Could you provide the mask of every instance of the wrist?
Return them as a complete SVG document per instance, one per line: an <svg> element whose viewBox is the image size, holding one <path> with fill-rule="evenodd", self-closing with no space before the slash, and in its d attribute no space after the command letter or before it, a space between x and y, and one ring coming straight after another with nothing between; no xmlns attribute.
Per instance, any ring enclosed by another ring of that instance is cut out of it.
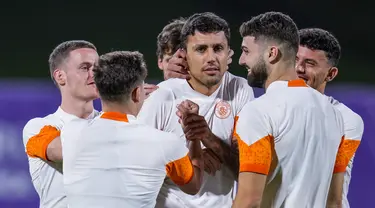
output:
<svg viewBox="0 0 375 208"><path fill-rule="evenodd" d="M202 138L202 141L203 145L207 148L211 148L211 150L214 145L214 142L216 138L216 136L210 131L207 137Z"/></svg>

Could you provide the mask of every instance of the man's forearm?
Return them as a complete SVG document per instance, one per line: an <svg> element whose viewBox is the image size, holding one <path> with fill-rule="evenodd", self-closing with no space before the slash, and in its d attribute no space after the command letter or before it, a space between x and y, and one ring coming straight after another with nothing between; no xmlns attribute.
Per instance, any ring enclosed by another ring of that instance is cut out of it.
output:
<svg viewBox="0 0 375 208"><path fill-rule="evenodd" d="M200 141L198 140L196 141L191 141L189 144L189 156L191 160L192 164L194 168L195 175L199 181L199 184L201 184L203 180L204 166L202 150Z"/></svg>
<svg viewBox="0 0 375 208"><path fill-rule="evenodd" d="M239 161L238 146L236 140L232 140L232 144L230 145L227 144L222 140L213 134L211 136L202 140L202 143L208 148L212 150L227 167L231 170L234 175L234 176L237 181L239 169Z"/></svg>

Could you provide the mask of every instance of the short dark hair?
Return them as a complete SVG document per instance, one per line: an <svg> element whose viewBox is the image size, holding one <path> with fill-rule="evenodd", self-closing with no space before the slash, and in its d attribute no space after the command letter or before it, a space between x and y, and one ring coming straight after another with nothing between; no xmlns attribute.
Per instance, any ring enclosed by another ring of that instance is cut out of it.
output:
<svg viewBox="0 0 375 208"><path fill-rule="evenodd" d="M288 15L278 12L267 12L254 17L250 20L242 24L240 28L240 33L242 37L252 36L256 39L263 38L267 40L273 40L281 44L286 46L286 53L294 58L295 58L299 46L299 42L298 29L295 23Z"/></svg>
<svg viewBox="0 0 375 208"><path fill-rule="evenodd" d="M147 71L146 64L144 60L143 55L137 51L133 52L129 51L114 51L100 56L98 63L94 68L94 80L102 100L112 102L126 102L130 97L132 90L143 82L147 75Z"/></svg>
<svg viewBox="0 0 375 208"><path fill-rule="evenodd" d="M66 41L61 43L57 46L54 49L50 55L48 60L49 64L50 74L53 81L55 82L55 80L53 76L53 72L65 61L65 59L69 57L70 52L75 50L77 49L86 48L90 48L96 50L97 50L93 43L83 40L69 40L71 41Z"/></svg>
<svg viewBox="0 0 375 208"><path fill-rule="evenodd" d="M181 17L181 18L173 20L173 21L166 25L158 35L157 38L157 49L156 53L157 57L162 59L165 54L171 55L175 53L177 51L181 44L180 38L181 34L181 30L186 20L185 19Z"/></svg>
<svg viewBox="0 0 375 208"><path fill-rule="evenodd" d="M187 19L181 31L181 46L182 48L186 48L186 42L189 35L194 35L196 31L202 33L214 33L223 31L227 40L229 46L230 40L230 29L228 24L225 20L213 13L209 12L205 12L203 13L198 13L194 14Z"/></svg>
<svg viewBox="0 0 375 208"><path fill-rule="evenodd" d="M324 51L328 60L332 66L337 66L339 62L341 54L341 47L338 41L333 34L325 30L318 28L305 28L307 29L303 29L299 30L300 44L300 45L308 48L312 50L320 50Z"/></svg>

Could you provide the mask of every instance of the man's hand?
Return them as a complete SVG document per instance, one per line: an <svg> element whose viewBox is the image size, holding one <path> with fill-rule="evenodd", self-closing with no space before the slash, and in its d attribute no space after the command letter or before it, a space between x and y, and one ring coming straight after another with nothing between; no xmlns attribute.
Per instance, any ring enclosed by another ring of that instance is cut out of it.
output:
<svg viewBox="0 0 375 208"><path fill-rule="evenodd" d="M149 84L145 83L144 85L144 89L146 98L148 98L151 93L157 89L158 89L158 86L157 85Z"/></svg>
<svg viewBox="0 0 375 208"><path fill-rule="evenodd" d="M176 113L179 118L179 121L182 126L186 139L191 141L196 140L200 140L212 136L212 133L204 117L199 115L198 114L199 110L199 106L193 102L189 100L185 100L181 104L177 106L178 110Z"/></svg>
<svg viewBox="0 0 375 208"><path fill-rule="evenodd" d="M187 69L188 69L186 58L186 52L182 49L178 49L175 54L171 57L168 63L167 68L163 70L164 75L164 79L166 80L170 78L190 79L190 76Z"/></svg>
<svg viewBox="0 0 375 208"><path fill-rule="evenodd" d="M211 149L206 148L202 150L203 154L204 168L205 172L213 176L215 176L216 171L220 170L221 168L222 161L220 161L220 160Z"/></svg>

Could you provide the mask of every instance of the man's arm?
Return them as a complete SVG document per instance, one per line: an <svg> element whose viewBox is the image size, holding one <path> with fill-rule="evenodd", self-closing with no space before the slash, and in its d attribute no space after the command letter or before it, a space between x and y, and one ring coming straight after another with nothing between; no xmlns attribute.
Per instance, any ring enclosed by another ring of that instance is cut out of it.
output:
<svg viewBox="0 0 375 208"><path fill-rule="evenodd" d="M60 135L60 131L56 128L47 124L44 119L40 118L31 120L27 123L23 131L23 138L26 152L29 157L42 159L55 169L61 172L62 170L62 149Z"/></svg>
<svg viewBox="0 0 375 208"><path fill-rule="evenodd" d="M249 145L243 141L238 137L240 161L240 170L238 183L239 185L238 190L235 201L234 200L233 208L247 207L256 208L260 207L262 201L263 193L265 187L267 176L269 172L272 160L273 154L273 136L267 136L250 145Z"/></svg>
<svg viewBox="0 0 375 208"><path fill-rule="evenodd" d="M253 207L260 207L262 202L263 194L266 184L267 176L271 168L272 159L276 157L274 149L274 141L272 128L271 128L267 112L262 111L258 106L251 102L250 102L244 106L244 107L240 113L234 129L234 135L237 139L239 152L239 179L238 183L239 185L237 194L233 206L234 208Z"/></svg>
<svg viewBox="0 0 375 208"><path fill-rule="evenodd" d="M331 208L332 207L342 207L342 198L344 179L347 165L348 166L349 162L354 155L359 145L360 141L358 140L347 139L343 138L346 136L343 136L337 153L336 158L333 174L330 186L327 202L327 207Z"/></svg>
<svg viewBox="0 0 375 208"><path fill-rule="evenodd" d="M189 100L185 100L177 107L178 109L177 114L180 118L180 123L182 123L183 130L185 134L186 140L200 140L205 146L207 148L211 149L219 159L219 160L225 164L231 169L234 174L234 178L237 179L238 173L238 151L236 142L236 138L234 138L231 146L227 145L224 141L219 138L212 133L204 117L199 115L198 116L198 112L199 106L193 102ZM190 113L184 117L181 112L184 111L183 108L190 108L194 109L194 113Z"/></svg>
<svg viewBox="0 0 375 208"><path fill-rule="evenodd" d="M204 166L202 158L202 151L200 141L192 141L189 145L189 153L184 157L180 159L170 163L166 166L167 176L184 192L191 195L195 195L199 192L202 182L203 178Z"/></svg>
<svg viewBox="0 0 375 208"><path fill-rule="evenodd" d="M204 146L212 150L225 165L231 170L233 174L235 179L237 180L238 176L239 164L239 159L238 148L237 139L234 137L232 137L232 144L230 145L226 144L223 140L218 137L211 132L210 132L209 136L202 138L202 142Z"/></svg>
<svg viewBox="0 0 375 208"><path fill-rule="evenodd" d="M345 172L338 172L333 174L328 195L327 202L327 208L341 208L342 206L342 196L344 180Z"/></svg>

